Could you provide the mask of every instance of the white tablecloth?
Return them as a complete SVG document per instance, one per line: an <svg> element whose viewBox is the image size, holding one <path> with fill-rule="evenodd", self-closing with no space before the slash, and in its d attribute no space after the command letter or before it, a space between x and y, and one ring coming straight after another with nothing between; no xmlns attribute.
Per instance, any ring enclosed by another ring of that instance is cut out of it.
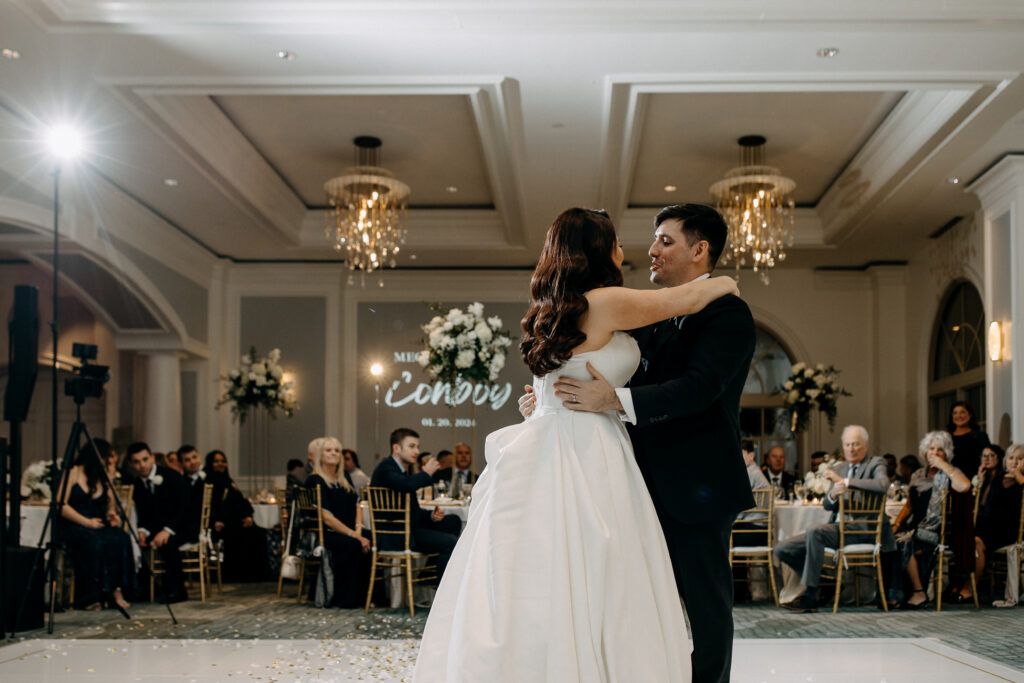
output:
<svg viewBox="0 0 1024 683"><path fill-rule="evenodd" d="M280 516L277 504L253 504L253 520L255 525L265 529L271 529L279 525L280 521Z"/></svg>

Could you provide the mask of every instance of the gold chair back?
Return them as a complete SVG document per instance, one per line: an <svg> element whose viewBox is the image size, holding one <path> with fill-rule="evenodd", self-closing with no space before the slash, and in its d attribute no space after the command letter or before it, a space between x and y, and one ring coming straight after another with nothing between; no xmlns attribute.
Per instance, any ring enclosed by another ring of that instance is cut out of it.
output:
<svg viewBox="0 0 1024 683"><path fill-rule="evenodd" d="M861 489L850 489L839 499L839 512L837 518L840 537L839 544L840 548L856 544L880 544L881 540L882 526L885 515L885 505L886 497L884 493L868 491Z"/></svg>
<svg viewBox="0 0 1024 683"><path fill-rule="evenodd" d="M366 487L368 499L371 536L371 542L374 548L379 548L382 537L400 537L401 543L397 544L403 550L409 551L410 547L410 494L399 492L389 488L370 486Z"/></svg>

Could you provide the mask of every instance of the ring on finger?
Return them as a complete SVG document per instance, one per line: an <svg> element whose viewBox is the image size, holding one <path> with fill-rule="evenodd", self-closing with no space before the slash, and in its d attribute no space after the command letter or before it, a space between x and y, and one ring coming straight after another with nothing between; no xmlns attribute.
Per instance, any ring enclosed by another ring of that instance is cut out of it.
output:
<svg viewBox="0 0 1024 683"><path fill-rule="evenodd" d="M574 393L572 394L573 402L574 403L578 403L577 395L578 394Z"/></svg>

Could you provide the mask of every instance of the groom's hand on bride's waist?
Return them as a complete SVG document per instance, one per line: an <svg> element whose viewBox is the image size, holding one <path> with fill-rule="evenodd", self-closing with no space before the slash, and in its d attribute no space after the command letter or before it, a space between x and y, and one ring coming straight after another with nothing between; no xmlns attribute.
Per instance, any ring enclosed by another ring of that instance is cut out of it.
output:
<svg viewBox="0 0 1024 683"><path fill-rule="evenodd" d="M591 412L622 411L623 407L612 385L588 362L586 367L594 380L582 380L569 377L560 377L553 386L555 390L555 396L563 401L563 405L571 410Z"/></svg>

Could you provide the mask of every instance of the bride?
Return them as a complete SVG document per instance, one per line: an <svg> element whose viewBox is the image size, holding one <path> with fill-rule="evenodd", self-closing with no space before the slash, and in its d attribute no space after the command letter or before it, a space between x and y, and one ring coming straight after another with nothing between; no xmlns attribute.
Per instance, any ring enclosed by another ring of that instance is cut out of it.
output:
<svg viewBox="0 0 1024 683"><path fill-rule="evenodd" d="M637 344L625 331L675 316L695 313L720 296L739 292L731 277L717 277L659 290L635 290L622 287L622 252L612 223L605 212L574 208L563 212L553 223L531 282L531 305L523 322L522 357L533 373L536 409L527 421L489 434L485 446L486 467L474 488L469 520L443 576L426 624L414 678L415 683L690 682L690 660L684 617L661 527L620 418L616 413L573 412L555 397L553 385L559 375L589 379L588 361L614 385L623 387L641 361Z"/></svg>

